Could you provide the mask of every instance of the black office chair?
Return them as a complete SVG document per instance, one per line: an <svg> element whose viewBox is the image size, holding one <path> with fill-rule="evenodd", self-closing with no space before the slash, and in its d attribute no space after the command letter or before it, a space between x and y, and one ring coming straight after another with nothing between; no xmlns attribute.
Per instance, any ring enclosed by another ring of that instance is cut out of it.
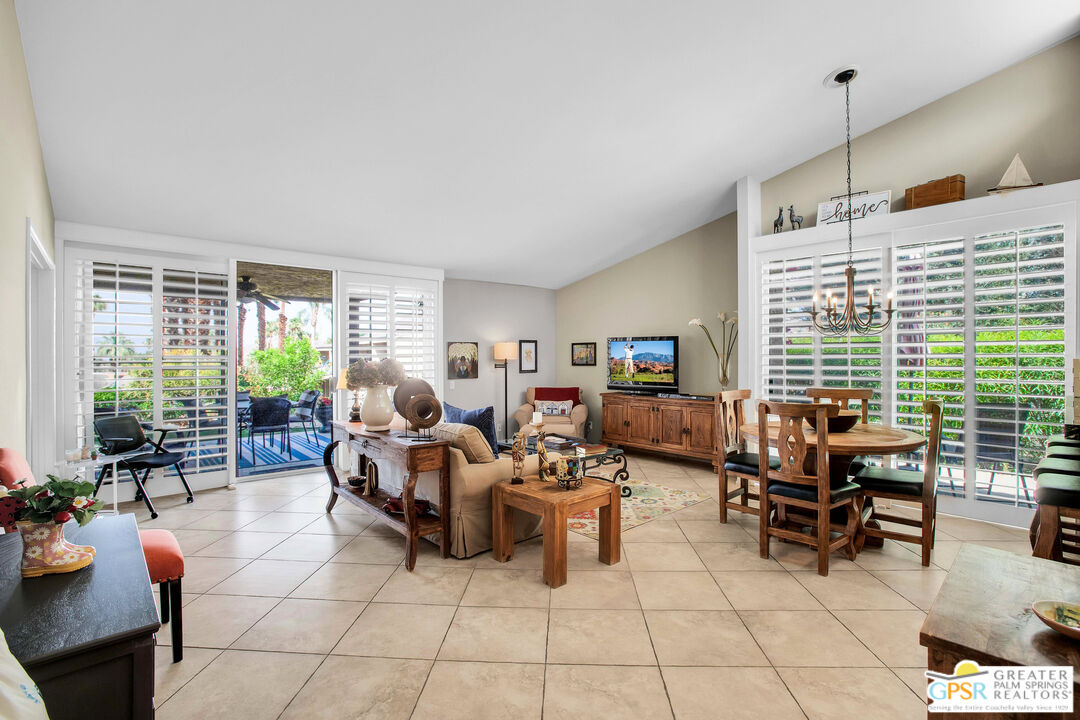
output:
<svg viewBox="0 0 1080 720"><path fill-rule="evenodd" d="M315 437L316 446L319 447L319 438L315 426L314 414L316 405L321 394L320 390L308 390L303 392L294 407L295 412L289 417L289 424L300 423L304 430L306 439L310 439L308 435L308 425L310 424L312 433Z"/></svg>
<svg viewBox="0 0 1080 720"><path fill-rule="evenodd" d="M154 519L158 516L150 498L145 489L145 484L151 471L156 468L174 466L187 494L187 502L193 502L193 495L184 475L181 465L187 459L184 452L171 452L165 449L163 443L170 429L154 428L159 435L156 442L146 437L141 424L135 415L128 415L101 418L94 420L94 427L102 446L102 451L108 455L125 455L117 463L118 470L126 470L130 473L137 488L136 500L142 499ZM102 467L95 485L95 496L99 491L107 472L111 471L112 465L108 464ZM151 452L137 452L145 449L149 445L155 449ZM113 477L112 482L117 482L118 478ZM137 474L142 471L142 478Z"/></svg>
<svg viewBox="0 0 1080 720"><path fill-rule="evenodd" d="M271 446L273 443L273 435L281 431L282 438L279 446L283 452L287 449L290 460L292 459L291 446L291 441L289 437L289 429L290 413L292 405L287 396L279 397L252 397L248 426L252 463L253 467L257 460L254 447L254 437L256 433L263 434L263 442L265 446L265 433L271 433Z"/></svg>

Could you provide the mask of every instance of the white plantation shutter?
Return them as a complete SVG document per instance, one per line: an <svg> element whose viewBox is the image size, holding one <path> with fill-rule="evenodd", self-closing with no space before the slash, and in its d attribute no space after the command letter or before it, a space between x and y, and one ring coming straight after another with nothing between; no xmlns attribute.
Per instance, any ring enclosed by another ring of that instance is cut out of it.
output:
<svg viewBox="0 0 1080 720"><path fill-rule="evenodd" d="M880 421L882 402L883 345L881 336L868 336L853 335L836 337L822 336L820 340L821 387L871 388L875 393L869 404L870 421ZM855 278L856 304L865 305L868 291L872 288L875 292L875 302L884 302L882 287L882 253L880 248L854 251L852 258L857 273ZM846 298L846 272L848 255L846 251L821 256L820 261L822 291L830 291L842 301Z"/></svg>
<svg viewBox="0 0 1080 720"><path fill-rule="evenodd" d="M387 358L390 352L390 294L392 290L391 286L371 283L349 287L346 296L347 309L345 333L347 365L362 358L367 360Z"/></svg>
<svg viewBox="0 0 1080 720"><path fill-rule="evenodd" d="M975 466L981 471L975 490L976 499L1032 506L1034 485L1030 474L1042 455L1046 436L1058 432L1064 420L1065 382L1065 251L1062 225L975 236L973 246L974 271L972 280L974 293L973 342L974 355L967 369L975 378Z"/></svg>
<svg viewBox="0 0 1080 720"><path fill-rule="evenodd" d="M224 468L227 459L228 441L227 383L228 375L228 277L224 274L165 269L162 278L161 365L163 421L181 428L177 432L169 434L166 444L169 450L185 450L189 461L183 466L186 473ZM166 474L176 473L170 466Z"/></svg>
<svg viewBox="0 0 1080 720"><path fill-rule="evenodd" d="M422 378L434 386L437 366L436 331L437 306L435 288L404 285L397 285L394 289L394 300L392 308L393 356L401 362L408 376Z"/></svg>
<svg viewBox="0 0 1080 720"><path fill-rule="evenodd" d="M762 269L761 296L762 311L761 354L763 387L762 398L774 402L805 401L805 389L815 384L814 332L808 314L814 289L814 261L810 256L788 260L776 260L765 263Z"/></svg>

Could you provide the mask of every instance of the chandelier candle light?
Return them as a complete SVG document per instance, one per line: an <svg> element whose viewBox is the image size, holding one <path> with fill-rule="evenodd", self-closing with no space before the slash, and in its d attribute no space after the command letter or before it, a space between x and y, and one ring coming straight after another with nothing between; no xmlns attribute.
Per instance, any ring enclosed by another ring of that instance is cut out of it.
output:
<svg viewBox="0 0 1080 720"><path fill-rule="evenodd" d="M853 66L840 69L829 74L824 81L826 87L845 87L846 145L847 171L847 195L848 263L845 271L846 281L846 295L842 307L842 311L838 310L838 297L826 290L824 307L819 313L817 292L813 295L811 318L816 329L824 335L839 336L853 333L861 335L879 335L890 325L893 311L891 291L887 296L887 303L883 310L880 303L875 304L873 287L868 289L866 306L857 306L855 296L855 278L856 272L853 262L853 240L851 199L852 195L850 105L850 83L858 73L857 69Z"/></svg>

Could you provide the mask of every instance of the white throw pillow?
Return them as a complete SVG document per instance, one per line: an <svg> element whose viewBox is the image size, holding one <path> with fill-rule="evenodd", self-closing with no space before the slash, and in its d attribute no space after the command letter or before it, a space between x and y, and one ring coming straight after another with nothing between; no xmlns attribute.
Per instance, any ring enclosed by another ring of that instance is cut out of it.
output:
<svg viewBox="0 0 1080 720"><path fill-rule="evenodd" d="M570 399L561 401L536 401L536 410L544 415L553 416L560 416L564 417L569 416L573 407L573 402Z"/></svg>

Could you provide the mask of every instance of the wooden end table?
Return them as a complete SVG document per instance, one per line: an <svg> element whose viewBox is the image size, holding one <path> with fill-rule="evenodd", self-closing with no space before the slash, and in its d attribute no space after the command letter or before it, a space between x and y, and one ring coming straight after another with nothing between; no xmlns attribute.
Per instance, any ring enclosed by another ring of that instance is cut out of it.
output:
<svg viewBox="0 0 1080 720"><path fill-rule="evenodd" d="M513 515L515 509L541 516L543 520L543 546L544 554L543 579L551 587L556 588L565 584L567 577L567 519L571 515L595 508L599 508L599 560L611 566L620 560L621 503L619 486L597 478L584 477L581 488L573 490L561 489L555 481L545 482L533 476L525 478L523 484L513 485L508 481L497 482L493 487L493 550L496 561L506 562L512 559L514 550Z"/></svg>

